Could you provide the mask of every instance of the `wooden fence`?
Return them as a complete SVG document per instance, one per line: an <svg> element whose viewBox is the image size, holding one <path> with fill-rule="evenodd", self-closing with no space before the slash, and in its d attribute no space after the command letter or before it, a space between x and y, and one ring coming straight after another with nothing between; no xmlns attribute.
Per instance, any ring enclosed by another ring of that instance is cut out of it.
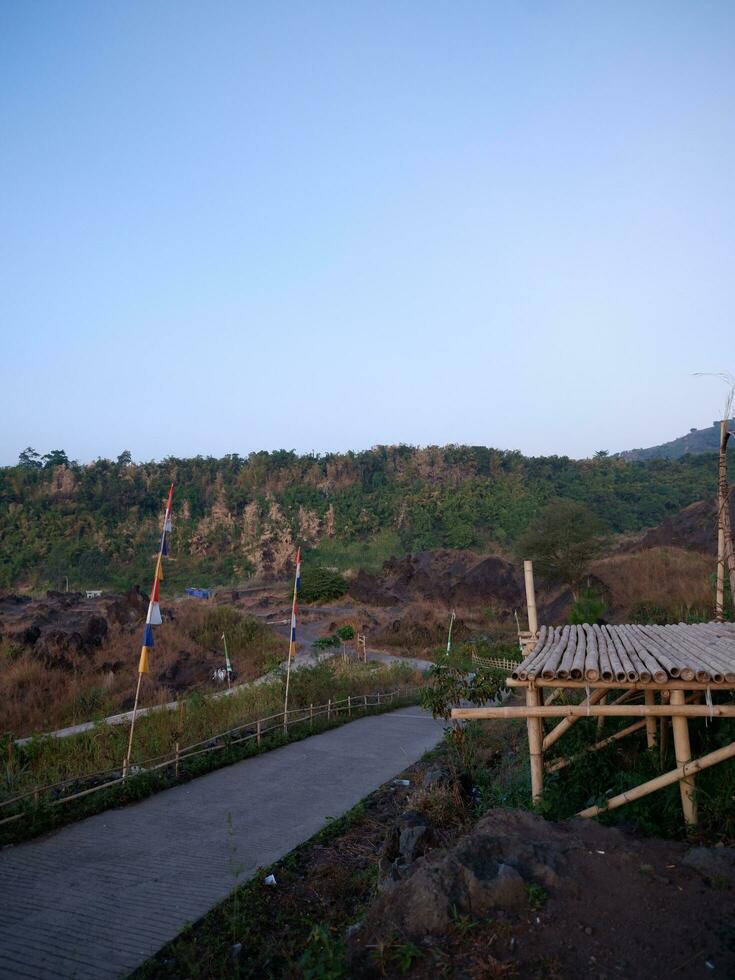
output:
<svg viewBox="0 0 735 980"><path fill-rule="evenodd" d="M473 652L472 657L473 665L480 668L504 670L509 674L518 667L520 661L497 657L493 658L482 657Z"/></svg>
<svg viewBox="0 0 735 980"><path fill-rule="evenodd" d="M43 798L50 805L57 806L121 784L135 775L173 769L175 776L179 776L181 765L190 759L254 740L259 747L264 736L275 731L287 734L289 727L306 724L312 725L315 719L325 717L328 722L342 714L350 717L353 713L395 704L418 693L421 687L410 687L371 694L353 695L337 700L329 699L326 704L295 708L251 721L183 747L176 743L173 752L163 756L155 756L132 765L125 775L121 769L104 770L82 776L71 777L58 783L39 786L0 802L0 813L12 807L19 807L33 799L36 804ZM26 814L22 811L0 819L0 826L20 819ZM80 790L79 785L86 782L95 784Z"/></svg>

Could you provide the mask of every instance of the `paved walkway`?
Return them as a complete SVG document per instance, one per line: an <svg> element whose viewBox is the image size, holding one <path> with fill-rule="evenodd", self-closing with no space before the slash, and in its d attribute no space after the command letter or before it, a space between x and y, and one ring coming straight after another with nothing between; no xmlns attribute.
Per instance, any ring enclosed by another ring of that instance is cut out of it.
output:
<svg viewBox="0 0 735 980"><path fill-rule="evenodd" d="M319 831L331 816L338 816L417 759L441 739L442 724L417 707L407 707L388 714L365 717L330 731L241 762L160 793L130 807L104 812L37 840L0 850L0 978L100 980L125 976L230 893L233 888Z"/></svg>

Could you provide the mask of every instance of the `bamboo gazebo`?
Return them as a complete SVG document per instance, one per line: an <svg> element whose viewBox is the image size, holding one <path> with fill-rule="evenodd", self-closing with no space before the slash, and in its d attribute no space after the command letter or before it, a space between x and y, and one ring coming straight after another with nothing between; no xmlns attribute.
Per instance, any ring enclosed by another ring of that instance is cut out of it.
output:
<svg viewBox="0 0 735 980"><path fill-rule="evenodd" d="M577 815L590 818L678 782L685 822L692 826L698 822L693 780L697 772L735 757L735 741L697 759L691 759L688 719L735 717L735 703L713 703L712 694L735 691L735 623L684 624L665 626L619 625L574 625L555 627L537 626L531 562L526 562L526 587L529 611L529 630L524 643L525 657L506 680L507 687L525 690L525 705L452 709L453 719L523 718L527 721L533 800L541 799L545 771L553 772L573 763L577 757L561 758L544 766L544 755L579 719L617 717L640 719L605 738L596 741L585 751L596 751L645 727L648 748L657 745L657 721L661 721L661 734L670 718L677 767L608 800L601 806L591 806ZM581 703L569 704L554 703L563 691L576 689L584 695ZM543 727L543 718L559 718L557 725L546 734Z"/></svg>

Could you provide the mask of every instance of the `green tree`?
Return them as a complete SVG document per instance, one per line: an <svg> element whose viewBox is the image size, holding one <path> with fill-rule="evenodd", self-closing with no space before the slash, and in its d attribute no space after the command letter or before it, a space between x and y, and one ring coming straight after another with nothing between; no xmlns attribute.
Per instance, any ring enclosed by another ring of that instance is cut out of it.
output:
<svg viewBox="0 0 735 980"><path fill-rule="evenodd" d="M44 467L48 468L62 465L69 466L69 460L65 451L63 450L57 449L49 452L42 457Z"/></svg>
<svg viewBox="0 0 735 980"><path fill-rule="evenodd" d="M569 586L576 603L579 598L580 585L589 568L589 564L601 551L605 543L605 528L601 521L586 505L570 500L556 500L547 505L520 539L520 549L522 557L532 559L541 577L547 581Z"/></svg>
<svg viewBox="0 0 735 980"><path fill-rule="evenodd" d="M118 455L116 462L119 467L125 467L131 464L132 460L132 455L130 451L126 449Z"/></svg>
<svg viewBox="0 0 735 980"><path fill-rule="evenodd" d="M23 468L30 469L37 469L42 467L41 457L39 453L29 446L19 454L18 465Z"/></svg>

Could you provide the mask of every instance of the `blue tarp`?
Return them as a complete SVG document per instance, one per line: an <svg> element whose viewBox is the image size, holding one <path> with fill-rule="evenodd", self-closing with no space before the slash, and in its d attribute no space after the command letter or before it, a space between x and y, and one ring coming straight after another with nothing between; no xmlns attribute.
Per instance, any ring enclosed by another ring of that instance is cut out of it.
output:
<svg viewBox="0 0 735 980"><path fill-rule="evenodd" d="M192 597L208 599L213 595L213 590L189 587L185 589L186 594Z"/></svg>

